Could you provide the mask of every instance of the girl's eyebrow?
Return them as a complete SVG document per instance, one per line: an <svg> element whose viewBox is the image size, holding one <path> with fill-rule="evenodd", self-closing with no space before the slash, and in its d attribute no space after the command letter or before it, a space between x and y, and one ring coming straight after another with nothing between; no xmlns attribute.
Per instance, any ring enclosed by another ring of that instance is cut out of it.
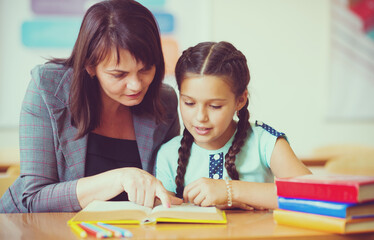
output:
<svg viewBox="0 0 374 240"><path fill-rule="evenodd" d="M227 100L228 99L215 98L213 99L207 99L207 101L217 101L226 102ZM194 99L195 98L182 94L180 94L182 98L183 97L190 98L190 99Z"/></svg>

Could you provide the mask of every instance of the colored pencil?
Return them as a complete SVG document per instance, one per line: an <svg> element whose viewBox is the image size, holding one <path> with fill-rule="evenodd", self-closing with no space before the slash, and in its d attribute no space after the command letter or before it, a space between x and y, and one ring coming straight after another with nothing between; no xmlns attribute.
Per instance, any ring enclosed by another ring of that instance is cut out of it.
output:
<svg viewBox="0 0 374 240"><path fill-rule="evenodd" d="M122 233L119 231L113 230L104 226L102 226L98 224L95 225L95 226L104 230L112 233L112 236L117 237L123 237Z"/></svg>
<svg viewBox="0 0 374 240"><path fill-rule="evenodd" d="M101 238L105 237L104 234L104 232L100 230L100 231L97 230L93 228L89 225L86 225L88 224L83 222L79 224L81 228L82 227L88 234L95 236L97 238Z"/></svg>
<svg viewBox="0 0 374 240"><path fill-rule="evenodd" d="M111 225L100 222L96 223L100 226L107 228L111 230L120 232L121 233L123 237L132 237L133 235L129 230L118 227Z"/></svg>
<svg viewBox="0 0 374 240"><path fill-rule="evenodd" d="M86 238L87 236L87 234L85 230L81 228L78 224L70 224L70 226L73 231L74 232L82 238Z"/></svg>

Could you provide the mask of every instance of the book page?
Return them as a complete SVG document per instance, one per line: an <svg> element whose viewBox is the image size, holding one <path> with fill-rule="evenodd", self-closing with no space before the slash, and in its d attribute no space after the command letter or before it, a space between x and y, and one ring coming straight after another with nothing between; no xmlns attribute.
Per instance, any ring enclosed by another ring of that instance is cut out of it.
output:
<svg viewBox="0 0 374 240"><path fill-rule="evenodd" d="M153 208L152 213L154 213L159 211L168 212L166 211L173 212L189 212L208 213L216 213L217 211L215 207L202 207L195 205L191 203L183 203L180 205L171 205L170 209L160 205Z"/></svg>
<svg viewBox="0 0 374 240"><path fill-rule="evenodd" d="M152 210L151 208L145 207L132 202L124 201L101 201L95 200L89 204L82 210L76 214L73 220L78 222L83 221L104 221L102 222L111 221L128 221L133 220L141 222L145 218L149 215Z"/></svg>
<svg viewBox="0 0 374 240"><path fill-rule="evenodd" d="M144 211L147 215L151 213L152 209L144 206L139 205L135 203L127 201L104 201L94 200L88 205L84 208L85 213L86 212L92 212L107 211L105 212L112 211L135 210L139 210Z"/></svg>
<svg viewBox="0 0 374 240"><path fill-rule="evenodd" d="M222 211L214 207L202 207L189 203L185 203L181 205L173 205L169 208L164 207L160 205L154 208L150 217L155 219L160 218L173 218L177 219L196 220L216 220L218 221L223 220Z"/></svg>

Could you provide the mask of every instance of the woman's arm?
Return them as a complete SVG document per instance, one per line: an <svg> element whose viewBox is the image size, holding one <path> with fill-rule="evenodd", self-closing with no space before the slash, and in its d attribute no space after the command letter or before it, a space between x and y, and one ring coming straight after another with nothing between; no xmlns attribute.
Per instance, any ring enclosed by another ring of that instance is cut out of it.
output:
<svg viewBox="0 0 374 240"><path fill-rule="evenodd" d="M81 209L76 196L76 184L77 180L64 175L61 177L58 168L67 168L65 161L58 162L56 155L58 150L55 146L55 139L52 124L53 117L48 109L55 106L47 105L45 100L47 92L40 87L40 78L38 69L35 69L25 95L22 106L20 117L20 159L21 171L20 176L23 182L23 189L17 189L17 193L22 200L22 204L26 207L28 212L70 211L77 211ZM64 178L64 183L60 181Z"/></svg>

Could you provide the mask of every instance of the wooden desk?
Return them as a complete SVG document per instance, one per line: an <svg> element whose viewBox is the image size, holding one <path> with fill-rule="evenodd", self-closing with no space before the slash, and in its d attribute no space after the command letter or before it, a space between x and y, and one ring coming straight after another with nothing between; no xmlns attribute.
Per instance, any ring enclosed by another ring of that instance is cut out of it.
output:
<svg viewBox="0 0 374 240"><path fill-rule="evenodd" d="M303 157L299 158L301 162L302 162L308 167L314 167L318 166L319 167L323 167L327 162L330 158L324 157Z"/></svg>
<svg viewBox="0 0 374 240"><path fill-rule="evenodd" d="M140 226L138 225L129 225L123 226L130 230L134 235L133 239L233 239L302 239L306 240L313 239L361 239L374 239L374 233L351 235L340 235L283 226L278 225L273 222L272 213L259 211L253 212L246 212L245 211L227 211L228 225L196 224L161 224ZM76 213L34 213L32 214L0 214L0 239L41 239L45 240L50 239L79 239L70 229L67 225L67 221ZM94 239L91 236L86 239Z"/></svg>

